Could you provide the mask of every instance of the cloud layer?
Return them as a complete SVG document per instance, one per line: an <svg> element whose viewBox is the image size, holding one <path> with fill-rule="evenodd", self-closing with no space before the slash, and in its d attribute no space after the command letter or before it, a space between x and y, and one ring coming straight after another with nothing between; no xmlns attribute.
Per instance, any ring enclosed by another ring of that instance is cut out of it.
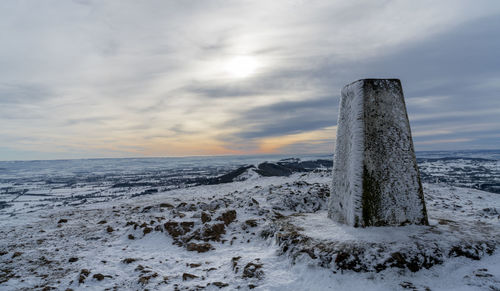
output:
<svg viewBox="0 0 500 291"><path fill-rule="evenodd" d="M357 79L368 77L396 77L402 80L417 150L480 148L497 148L500 143L500 41L497 35L500 30L500 3L492 1L313 1L5 1L0 3L0 132L0 160L60 158L272 153L328 152L333 150L339 97L342 86ZM251 56L259 65L253 74L244 78L236 78L223 69L227 63L239 56Z"/></svg>

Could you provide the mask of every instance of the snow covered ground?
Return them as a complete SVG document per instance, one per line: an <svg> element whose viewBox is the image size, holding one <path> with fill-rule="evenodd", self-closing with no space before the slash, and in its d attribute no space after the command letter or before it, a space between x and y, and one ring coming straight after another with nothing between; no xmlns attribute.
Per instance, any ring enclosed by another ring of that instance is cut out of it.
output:
<svg viewBox="0 0 500 291"><path fill-rule="evenodd" d="M327 221L325 211L331 176L329 168L277 177L261 177L251 169L231 183L167 189L160 186L145 194L134 196L127 192L140 193L150 188L143 186L114 188L109 185L75 182L73 188L66 186L59 189L61 197L78 196L85 185L89 188L101 187L110 193L121 191L122 195L99 195L63 200L58 199L17 202L0 210L0 290L212 290L392 290L500 290L500 255L497 244L500 240L500 195L469 188L460 188L444 183L424 184L424 191L431 225L394 228L380 228L354 229ZM314 241L370 242L405 246L427 235L425 241L447 250L441 262L414 272L405 266L375 270L355 270L339 267L335 260L328 265L321 265L321 258L315 259L308 253L298 256L284 250L278 239L283 222L290 222L297 226L297 234L310 237ZM458 242L471 242L484 241L484 249L478 250L448 252ZM112 183L134 182L129 179Z"/></svg>

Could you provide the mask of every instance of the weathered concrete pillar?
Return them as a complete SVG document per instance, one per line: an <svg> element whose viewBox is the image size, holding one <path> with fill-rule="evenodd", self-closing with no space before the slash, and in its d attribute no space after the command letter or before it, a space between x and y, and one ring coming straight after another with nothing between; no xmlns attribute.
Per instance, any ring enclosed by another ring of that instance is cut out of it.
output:
<svg viewBox="0 0 500 291"><path fill-rule="evenodd" d="M357 227L414 224L428 224L422 186L418 169L400 79L363 79L345 86L342 90L339 113L335 154L334 158L332 190L329 202L329 217L337 221Z"/></svg>

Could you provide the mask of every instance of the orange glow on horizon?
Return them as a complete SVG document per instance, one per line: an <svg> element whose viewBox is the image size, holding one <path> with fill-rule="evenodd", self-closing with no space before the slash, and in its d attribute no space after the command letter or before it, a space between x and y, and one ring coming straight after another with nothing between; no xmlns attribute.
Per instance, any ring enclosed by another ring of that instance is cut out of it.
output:
<svg viewBox="0 0 500 291"><path fill-rule="evenodd" d="M327 140L332 140L336 134L336 126L333 126L318 130L288 135L272 137L264 138L260 140L258 153L267 154L274 154L279 153L279 150L287 146L292 145L296 143L301 143L306 142L310 144L318 144Z"/></svg>

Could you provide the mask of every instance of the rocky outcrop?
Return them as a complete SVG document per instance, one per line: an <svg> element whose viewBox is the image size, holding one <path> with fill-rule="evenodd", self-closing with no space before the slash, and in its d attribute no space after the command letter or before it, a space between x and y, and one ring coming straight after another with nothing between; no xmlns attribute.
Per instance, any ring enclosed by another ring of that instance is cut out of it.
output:
<svg viewBox="0 0 500 291"><path fill-rule="evenodd" d="M275 224L266 231L273 233L281 253L290 257L294 263L301 260L311 261L318 266L331 269L335 272L347 270L358 272L378 272L390 268L396 268L413 272L439 265L452 257L463 257L474 260L478 260L487 255L492 255L500 241L500 236L495 234L489 234L489 226L478 227L477 232L484 234L471 238L462 234L457 229L456 225L449 227L440 225L431 227L423 226L414 233L414 228L405 230L403 226L396 231L393 239L389 238L381 239L375 235L367 235L357 236L355 232L348 234L351 238L347 239L341 235L342 228L336 236L326 237L314 236L301 226L306 225L311 226L311 214L286 216L275 220ZM371 232L377 231L372 228Z"/></svg>

